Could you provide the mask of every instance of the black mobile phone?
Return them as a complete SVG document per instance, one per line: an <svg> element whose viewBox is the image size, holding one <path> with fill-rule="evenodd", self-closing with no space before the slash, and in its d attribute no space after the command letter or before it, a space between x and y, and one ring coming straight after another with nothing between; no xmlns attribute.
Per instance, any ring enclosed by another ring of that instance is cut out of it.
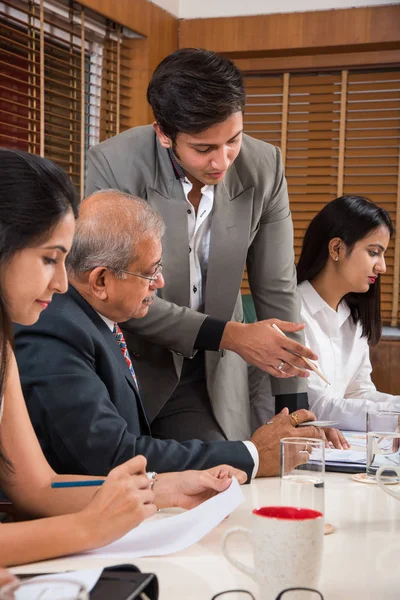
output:
<svg viewBox="0 0 400 600"><path fill-rule="evenodd" d="M158 600L159 591L158 588L158 581L156 575L152 573L142 573L133 565L118 565L105 568L101 576L90 594L90 600Z"/></svg>

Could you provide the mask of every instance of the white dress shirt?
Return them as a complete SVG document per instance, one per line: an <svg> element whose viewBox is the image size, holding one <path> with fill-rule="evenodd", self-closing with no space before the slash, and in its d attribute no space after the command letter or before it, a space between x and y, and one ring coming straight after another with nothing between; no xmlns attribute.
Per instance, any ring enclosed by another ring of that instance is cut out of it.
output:
<svg viewBox="0 0 400 600"><path fill-rule="evenodd" d="M188 217L189 254L190 268L190 308L202 312L204 309L204 294L209 255L211 228L211 222L214 199L214 185L204 185L201 190L202 194L198 208L197 214L188 197L193 185L186 178L180 180L182 185L186 201L188 205L187 213Z"/></svg>
<svg viewBox="0 0 400 600"><path fill-rule="evenodd" d="M105 323L112 333L114 330L115 322L109 319L96 311L97 313Z"/></svg>
<svg viewBox="0 0 400 600"><path fill-rule="evenodd" d="M378 392L371 379L371 366L367 338L362 336L362 328L360 323L354 324L347 303L341 302L337 311L333 310L319 295L309 282L305 281L298 286L302 301L301 316L306 325L305 332L306 343L318 356L318 366L330 383L330 386L320 379L316 373L311 372L308 382L308 396L310 409L316 414L317 419L337 421L340 429L365 431L366 427L366 411L372 408L383 409L400 409L400 397Z"/></svg>

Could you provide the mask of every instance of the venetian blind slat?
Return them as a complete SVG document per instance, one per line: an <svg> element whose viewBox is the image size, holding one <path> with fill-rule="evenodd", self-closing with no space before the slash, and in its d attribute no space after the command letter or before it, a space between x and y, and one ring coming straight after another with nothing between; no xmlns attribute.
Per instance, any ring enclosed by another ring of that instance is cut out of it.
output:
<svg viewBox="0 0 400 600"><path fill-rule="evenodd" d="M398 197L398 176L400 133L400 71L349 73L348 84L344 181L344 193L365 195L388 211L397 228L400 224L396 222L396 216ZM387 271L381 280L382 289L381 306L382 317L386 323L390 323L394 296L399 294L395 287L395 271L400 267L395 265L394 251L395 240L392 240L386 255ZM368 164L364 163L368 156ZM395 322L400 318L397 314Z"/></svg>
<svg viewBox="0 0 400 600"><path fill-rule="evenodd" d="M289 195L295 230L295 254L297 259L301 248L302 238L310 220L327 202L336 196L338 165L340 114L341 77L338 72L328 74L291 74L289 86L288 121L286 167Z"/></svg>

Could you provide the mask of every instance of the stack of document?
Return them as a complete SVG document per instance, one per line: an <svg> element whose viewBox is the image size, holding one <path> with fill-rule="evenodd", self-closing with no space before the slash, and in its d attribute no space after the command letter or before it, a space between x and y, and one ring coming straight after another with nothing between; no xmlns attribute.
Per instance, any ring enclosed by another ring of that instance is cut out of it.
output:
<svg viewBox="0 0 400 600"><path fill-rule="evenodd" d="M347 442L351 445L351 449L347 450L339 450L332 448L326 449L325 452L326 470L333 470L349 472L364 472L366 467L366 436L365 432L343 432Z"/></svg>

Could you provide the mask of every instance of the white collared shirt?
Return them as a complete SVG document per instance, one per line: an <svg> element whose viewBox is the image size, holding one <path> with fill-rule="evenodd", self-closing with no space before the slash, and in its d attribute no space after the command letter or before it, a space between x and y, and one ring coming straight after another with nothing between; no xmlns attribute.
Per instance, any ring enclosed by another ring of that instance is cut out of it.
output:
<svg viewBox="0 0 400 600"><path fill-rule="evenodd" d="M107 325L111 332L115 331L114 330L115 322L109 319L98 312L96 311L97 313L105 323Z"/></svg>
<svg viewBox="0 0 400 600"><path fill-rule="evenodd" d="M379 409L400 408L400 397L378 392L371 379L371 366L367 338L362 336L362 328L360 323L355 324L351 317L350 310L346 303L340 303L336 313L319 295L309 281L304 281L298 287L302 302L301 313L302 319L306 324L305 333L306 343L318 356L318 366L330 383L330 386L320 379L316 373L311 372L308 381L308 396L310 409L316 414L317 419L337 421L340 429L365 431L366 426L366 412L373 407Z"/></svg>
<svg viewBox="0 0 400 600"><path fill-rule="evenodd" d="M204 185L201 189L202 194L198 208L197 213L188 198L193 185L186 179L180 179L188 206L187 210L188 222L189 251L190 273L190 308L202 312L204 309L204 293L207 274L210 244L212 211L214 202L214 185Z"/></svg>

